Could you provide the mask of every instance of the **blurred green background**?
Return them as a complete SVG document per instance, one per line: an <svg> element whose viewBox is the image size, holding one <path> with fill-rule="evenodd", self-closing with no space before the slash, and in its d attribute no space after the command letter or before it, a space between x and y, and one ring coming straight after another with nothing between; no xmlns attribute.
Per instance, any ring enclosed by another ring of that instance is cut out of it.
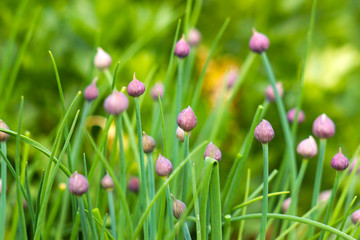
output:
<svg viewBox="0 0 360 240"><path fill-rule="evenodd" d="M23 129L29 129L34 139L49 147L52 140L49 136L55 129L60 117L61 107L54 73L48 51L51 50L57 62L66 102L69 103L78 90L82 90L91 82L94 76L99 76L99 85L106 82L105 76L92 67L96 47L100 46L113 57L112 71L119 60L120 66L116 80L117 87L126 86L132 79L132 75L135 71L138 79L143 81L153 66L158 67L152 84L158 81L164 82L173 39L178 19L184 16L186 1L88 1L84 0L62 1L20 1L2 0L0 4L0 68L6 89L9 78L17 79L8 102L4 106L4 90L0 93L1 117L12 129L16 129L18 109L21 95L25 97ZM245 57L249 53L248 42L253 27L268 36L271 42L268 54L278 80L282 82L285 90L284 101L287 109L294 108L298 91L299 71L304 53L312 1L298 0L262 0L236 1L204 0L197 27L202 34L202 42L197 53L197 65L191 81L197 80L214 37L226 18L230 17L231 21L220 41L207 71L197 115L199 123L193 134L198 134L216 100L224 75L231 65L240 68ZM311 133L312 122L320 113L325 113L336 123L336 135L328 141L322 189L330 189L336 172L330 168L330 161L340 146L345 156L351 157L360 143L360 67L360 39L360 0L343 1L319 1L316 13L315 27L306 69L303 107L306 117L304 123L300 125L297 143ZM220 166L223 184L227 174L249 128L257 106L263 102L265 89L268 84L267 78L259 57L257 57L226 117L220 135L215 141L222 151L223 159ZM275 128L276 137L270 145L270 170L277 168L282 156L285 144L276 106L272 104L265 116ZM260 143L254 142L247 166L252 169L252 186L256 187L262 180L261 173L262 159ZM309 208L316 165L315 159L310 161L301 195L302 210ZM144 116L151 115L152 101L147 90L142 112ZM104 114L101 99L96 114ZM22 50L23 42L28 37L28 46ZM10 65L9 72L4 72L4 65ZM13 32L17 27L19 32L14 39ZM12 75L18 63L18 75ZM144 129L150 126L150 122L144 121ZM239 194L237 202L243 197ZM22 11L22 18L17 17ZM32 25L34 30L29 34ZM23 58L19 57L24 50ZM16 148L14 143L10 148Z"/></svg>

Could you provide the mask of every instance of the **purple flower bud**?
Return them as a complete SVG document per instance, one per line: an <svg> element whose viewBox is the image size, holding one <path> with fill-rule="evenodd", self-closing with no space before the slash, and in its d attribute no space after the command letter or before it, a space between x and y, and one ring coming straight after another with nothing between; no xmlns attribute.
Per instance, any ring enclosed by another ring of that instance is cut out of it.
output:
<svg viewBox="0 0 360 240"><path fill-rule="evenodd" d="M102 188L109 191L112 191L114 187L114 183L113 180L109 174L108 173L102 178L101 182Z"/></svg>
<svg viewBox="0 0 360 240"><path fill-rule="evenodd" d="M158 100L158 96L159 94L161 99L162 98L164 93L164 86L161 82L157 83L152 87L151 92L151 97L155 100L157 101Z"/></svg>
<svg viewBox="0 0 360 240"><path fill-rule="evenodd" d="M318 201L319 202L324 202L329 200L331 196L332 190L326 190L324 191L323 191L319 194Z"/></svg>
<svg viewBox="0 0 360 240"><path fill-rule="evenodd" d="M175 46L174 53L177 57L182 58L184 58L189 55L190 51L190 47L188 43L185 40L184 34L181 39L177 42Z"/></svg>
<svg viewBox="0 0 360 240"><path fill-rule="evenodd" d="M334 135L335 131L335 126L333 122L326 114L323 114L318 117L315 120L313 124L312 130L314 135L319 138L324 139L330 138Z"/></svg>
<svg viewBox="0 0 360 240"><path fill-rule="evenodd" d="M236 81L238 77L238 70L236 69L231 69L228 73L226 78L227 80L227 88L230 89L232 88Z"/></svg>
<svg viewBox="0 0 360 240"><path fill-rule="evenodd" d="M138 97L144 93L145 91L145 86L141 81L137 80L134 72L133 79L129 84L127 88L127 91L130 96L134 97Z"/></svg>
<svg viewBox="0 0 360 240"><path fill-rule="evenodd" d="M294 123L293 122L295 118L296 110L296 108L292 108L294 109L289 110L287 114L287 118L290 123ZM300 124L304 121L305 117L304 112L301 110L299 110L298 117L298 123Z"/></svg>
<svg viewBox="0 0 360 240"><path fill-rule="evenodd" d="M189 132L195 127L197 123L197 119L193 111L189 105L188 108L185 109L180 112L178 116L177 121L178 126L184 130L184 131Z"/></svg>
<svg viewBox="0 0 360 240"><path fill-rule="evenodd" d="M142 139L143 145L143 149L145 153L149 153L153 152L153 151L155 147L155 142L154 138L148 135L143 131L143 135Z"/></svg>
<svg viewBox="0 0 360 240"><path fill-rule="evenodd" d="M97 86L96 87L97 77L95 78L94 79L91 84L86 87L84 91L84 96L86 100L90 102L90 101L95 100L98 96L99 92Z"/></svg>
<svg viewBox="0 0 360 240"><path fill-rule="evenodd" d="M310 158L314 157L317 153L317 151L318 151L316 142L312 136L309 136L309 138L303 140L298 144L297 149L297 153L303 157L304 158Z"/></svg>
<svg viewBox="0 0 360 240"><path fill-rule="evenodd" d="M0 142L4 142L7 141L10 136L7 133L0 131ZM5 122L1 119L0 120L0 128L2 128L8 130L9 130L9 128Z"/></svg>
<svg viewBox="0 0 360 240"><path fill-rule="evenodd" d="M181 201L177 199L176 200L172 194L171 193L171 197L173 198L173 214L176 219L180 219L181 215L185 212L186 208L186 205Z"/></svg>
<svg viewBox="0 0 360 240"><path fill-rule="evenodd" d="M270 85L268 85L265 91L265 95L267 100L270 102L275 102L276 100L275 93L273 87ZM281 82L277 82L276 84L276 88L278 93L280 97L283 97L284 92L283 89L282 84Z"/></svg>
<svg viewBox="0 0 360 240"><path fill-rule="evenodd" d="M187 38L190 45L190 46L195 47L200 43L202 38L201 33L196 29L194 28L190 30L188 34L188 38Z"/></svg>
<svg viewBox="0 0 360 240"><path fill-rule="evenodd" d="M355 159L353 160L349 170L349 173L351 173L354 169L355 168L358 161L358 157L355 157L357 158L353 158ZM360 173L360 167L359 165L356 171L357 174Z"/></svg>
<svg viewBox="0 0 360 240"><path fill-rule="evenodd" d="M282 209L283 213L286 213L287 212L289 207L291 203L291 198L290 197L286 199L285 199L282 205Z"/></svg>
<svg viewBox="0 0 360 240"><path fill-rule="evenodd" d="M101 48L99 46L97 49L97 52L94 59L94 63L95 67L99 69L100 70L105 70L109 68L112 62L112 59L110 55Z"/></svg>
<svg viewBox="0 0 360 240"><path fill-rule="evenodd" d="M360 220L360 209L359 209L355 211L354 211L351 216L351 220L354 225L356 225Z"/></svg>
<svg viewBox="0 0 360 240"><path fill-rule="evenodd" d="M216 145L211 142L210 142L205 151L204 156L204 160L207 156L208 157L212 158L218 161L219 163L221 160L222 155L220 150Z"/></svg>
<svg viewBox="0 0 360 240"><path fill-rule="evenodd" d="M70 177L68 183L69 191L70 193L75 195L80 196L87 192L89 187L88 180L82 175L75 171Z"/></svg>
<svg viewBox="0 0 360 240"><path fill-rule="evenodd" d="M112 94L107 97L104 103L104 107L106 112L113 115L118 115L125 111L128 107L129 103L128 99L125 94L121 93L123 92L114 91Z"/></svg>
<svg viewBox="0 0 360 240"><path fill-rule="evenodd" d="M184 142L185 133L184 130L179 127L177 127L176 134L177 139L181 142ZM189 137L190 139L191 133L191 132L188 132Z"/></svg>
<svg viewBox="0 0 360 240"><path fill-rule="evenodd" d="M341 148L339 148L339 153L335 154L336 155L332 158L331 163L332 168L333 168L338 171L342 171L346 169L349 165L349 161L348 160L341 152Z"/></svg>
<svg viewBox="0 0 360 240"><path fill-rule="evenodd" d="M251 38L250 37L249 46L250 50L256 53L261 53L267 50L269 46L269 40L266 35L263 34L255 31L255 29L253 29L253 34Z"/></svg>
<svg viewBox="0 0 360 240"><path fill-rule="evenodd" d="M173 168L173 167L170 161L166 158L160 154L156 162L155 170L158 176L167 176L172 172Z"/></svg>
<svg viewBox="0 0 360 240"><path fill-rule="evenodd" d="M138 193L139 189L139 179L137 177L134 177L130 178L130 179L128 183L128 189L133 192L136 193Z"/></svg>
<svg viewBox="0 0 360 240"><path fill-rule="evenodd" d="M263 119L260 123L255 129L254 134L255 138L260 142L264 144L270 142L274 137L275 136L274 131L271 125L267 120Z"/></svg>

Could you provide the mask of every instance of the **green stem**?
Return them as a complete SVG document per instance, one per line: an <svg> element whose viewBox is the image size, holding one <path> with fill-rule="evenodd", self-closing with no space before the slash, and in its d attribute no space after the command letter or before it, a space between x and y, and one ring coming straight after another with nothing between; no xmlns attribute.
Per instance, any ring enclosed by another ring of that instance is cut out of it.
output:
<svg viewBox="0 0 360 240"><path fill-rule="evenodd" d="M185 221L182 226L183 233L184 235L184 239L187 240L191 240L191 236L189 231L188 226L186 222L187 221Z"/></svg>
<svg viewBox="0 0 360 240"><path fill-rule="evenodd" d="M171 233L174 229L174 224L172 208L172 200L169 186L167 184L165 191L166 195L167 211L169 223L169 228ZM165 185L165 182L164 183Z"/></svg>
<svg viewBox="0 0 360 240"><path fill-rule="evenodd" d="M107 192L109 207L109 208L111 223L111 232L114 238L116 239L116 223L115 210L113 196L113 192L114 191L111 190L107 191Z"/></svg>
<svg viewBox="0 0 360 240"><path fill-rule="evenodd" d="M220 184L219 169L219 165L217 161L213 159L211 160L215 161L213 163L214 168L212 172L212 176L210 182L210 209L211 227L211 239L214 240L221 240L222 238L221 216L221 205Z"/></svg>
<svg viewBox="0 0 360 240"><path fill-rule="evenodd" d="M189 164L186 164L186 165L183 170L183 175L182 192L182 199L184 203L186 203L187 197L187 192L188 172ZM184 132L184 159L187 158L189 151L189 134L188 132ZM196 182L195 183L196 185Z"/></svg>
<svg viewBox="0 0 360 240"><path fill-rule="evenodd" d="M79 210L80 214L80 219L82 228L82 232L85 240L90 239L88 232L89 233L86 217L84 203L82 197L80 197L82 196L78 197Z"/></svg>
<svg viewBox="0 0 360 240"><path fill-rule="evenodd" d="M330 215L334 202L339 182L341 172L340 171L336 171L336 174L334 183L330 199L327 210L325 215L324 224L327 225L329 221ZM322 240L324 239L325 232L326 231L322 230L319 239Z"/></svg>
<svg viewBox="0 0 360 240"><path fill-rule="evenodd" d="M1 161L1 180L2 182L1 201L0 226L0 239L3 240L5 237L5 230L6 210L6 196L7 176L7 165L5 159L2 157L0 157ZM7 148L6 146L6 142L0 142L2 152L3 152L6 157L6 152Z"/></svg>
<svg viewBox="0 0 360 240"><path fill-rule="evenodd" d="M297 174L296 160L295 155L293 140L291 134L289 124L287 119L286 114L285 108L282 100L277 90L276 85L276 79L274 74L269 60L266 54L266 52L264 52L260 55L268 76L268 78L273 89L275 94L276 102L277 105L281 123L285 137L286 145L289 152L289 158L290 164L289 166L291 174L291 180L292 188L294 188ZM291 196L294 197L298 197L296 196Z"/></svg>
<svg viewBox="0 0 360 240"><path fill-rule="evenodd" d="M311 204L311 208L313 208L317 203L321 185L322 175L323 166L324 158L326 147L326 139L320 139L319 154L315 180L313 192L313 195ZM310 226L308 230L308 235L306 236L310 237L313 236L314 231L314 227L312 226ZM315 211L311 214L310 219L314 220L317 214L317 211Z"/></svg>
<svg viewBox="0 0 360 240"><path fill-rule="evenodd" d="M126 196L126 164L124 148L122 130L122 119L121 115L119 115L115 117L115 119L116 129L119 142L119 154L120 170L121 174L120 175L120 182L125 198Z"/></svg>
<svg viewBox="0 0 360 240"><path fill-rule="evenodd" d="M250 185L251 174L251 170L249 167L248 171L246 185L244 200L244 202L246 202L248 198ZM242 238L245 222L246 221L241 221L238 234L238 240L241 240ZM243 209L242 214L243 215L247 214L246 213L246 205Z"/></svg>
<svg viewBox="0 0 360 240"><path fill-rule="evenodd" d="M165 216L165 207L167 203L165 194L162 194L160 206L160 211L158 216L159 222L158 220L158 225L157 240L159 240L163 239L164 222Z"/></svg>
<svg viewBox="0 0 360 240"><path fill-rule="evenodd" d="M148 172L148 181L149 197L149 201L150 201L154 198L155 194L155 186L154 173L154 169L152 157L151 153L148 153L147 156L147 160L148 166L147 164ZM154 206L150 213L150 221L152 224L150 227L150 239L155 239L156 231L156 206Z"/></svg>
<svg viewBox="0 0 360 240"><path fill-rule="evenodd" d="M262 144L263 150L263 180L264 184L263 191L262 212L261 225L261 231L260 229L261 235L261 240L265 240L266 234L267 213L268 209L268 144L266 143L264 144Z"/></svg>
<svg viewBox="0 0 360 240"><path fill-rule="evenodd" d="M141 189L140 187L141 197L141 208L143 212L147 207L147 185L145 167L144 158L144 154L142 140L142 135L141 118L140 111L139 98L135 96L134 100L135 104L136 118L137 126L138 142L140 158L140 173L141 173L140 177ZM148 225L144 223L144 229L146 230L148 229ZM151 221L149 224L150 224L151 227Z"/></svg>
<svg viewBox="0 0 360 240"><path fill-rule="evenodd" d="M194 207L195 211L196 227L196 233L197 239L201 240L201 229L200 218L200 214L198 198L198 194L197 190L196 181L195 161L193 161L192 166L192 185L193 191ZM187 136L187 140L188 142L188 138Z"/></svg>
<svg viewBox="0 0 360 240"><path fill-rule="evenodd" d="M357 196L355 196L352 200L350 204L349 205L348 209L344 217L340 227L339 230L342 231L343 231L347 218L351 213L351 211L352 207L355 202L357 198ZM338 237L334 240L338 240L339 238L339 236L336 236Z"/></svg>
<svg viewBox="0 0 360 240"><path fill-rule="evenodd" d="M228 214L224 216L225 223L224 232L224 239L226 240L230 240L231 232L232 231L231 226L231 216L232 215ZM239 231L240 233L240 230Z"/></svg>

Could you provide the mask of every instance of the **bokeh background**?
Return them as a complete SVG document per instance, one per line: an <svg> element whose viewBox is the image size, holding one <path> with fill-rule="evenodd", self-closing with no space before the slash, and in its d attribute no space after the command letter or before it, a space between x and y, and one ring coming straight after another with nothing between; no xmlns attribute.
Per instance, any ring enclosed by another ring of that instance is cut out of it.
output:
<svg viewBox="0 0 360 240"><path fill-rule="evenodd" d="M100 46L113 57L112 71L119 60L121 64L116 77L116 87L126 86L132 79L132 75L135 71L138 79L143 80L151 69L157 69L152 84L158 81L164 82L173 39L178 19L183 18L186 1L100 1L80 0L64 1L23 1L1 0L0 5L0 66L4 87L0 93L1 116L12 130L16 128L20 96L25 96L23 128L29 130L34 139L49 147L58 122L60 118L61 106L55 77L48 51L52 51L58 66L66 102L70 102L77 91L82 90L92 81L93 77L98 76L100 85L106 83L105 75L93 68L93 62L96 46ZM216 33L228 16L232 19L219 43L206 73L197 114L200 125L192 134L198 134L219 94L221 84L227 71L235 66L241 70L242 63L249 52L248 43L253 27L267 35L271 42L268 54L277 77L283 84L285 92L284 99L287 110L295 106L299 83L299 74L304 52L312 2L308 0L262 0L234 1L204 0L196 28L202 33L202 41L197 52L195 72L189 81L197 81ZM319 1L316 13L314 33L306 67L303 108L306 115L305 122L299 126L298 142L310 134L313 120L322 113L326 113L336 124L336 135L328 141L324 170L322 189L330 189L336 172L329 167L331 159L341 146L343 154L351 158L360 143L360 67L360 30L360 0L343 1ZM226 115L218 138L213 141L222 149L223 157L220 167L223 183L228 172L249 128L257 106L263 102L265 89L268 84L267 78L259 57L257 57L239 92ZM270 171L278 166L283 154L285 144L276 106L272 103L265 117L272 123L277 136L270 145ZM256 187L262 180L261 173L262 169L261 146L255 141L246 167L252 169L252 187ZM302 212L309 208L317 160L310 160L300 198ZM152 101L147 90L142 112L151 117ZM16 79L11 96L4 103L5 91L11 79ZM96 114L105 115L100 99ZM145 129L151 124L144 116L143 124ZM243 197L240 188L236 202L240 202ZM12 139L9 152L14 152L15 144ZM170 92L174 92L175 80L173 76ZM10 65L9 71L4 71L4 65ZM18 34L13 36L14 29L18 28Z"/></svg>

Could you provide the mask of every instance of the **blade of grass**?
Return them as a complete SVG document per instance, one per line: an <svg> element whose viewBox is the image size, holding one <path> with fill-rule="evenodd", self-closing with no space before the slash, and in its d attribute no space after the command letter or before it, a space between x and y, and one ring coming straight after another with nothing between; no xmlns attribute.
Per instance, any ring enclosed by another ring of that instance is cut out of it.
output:
<svg viewBox="0 0 360 240"><path fill-rule="evenodd" d="M246 188L245 189L244 202L246 202L248 200L250 184L251 174L251 170L249 167L247 174ZM238 236L238 240L241 240L242 238L244 228L245 224L245 221L241 221L239 228ZM242 215L246 215L246 207L247 206L243 207ZM229 222L231 219L230 217Z"/></svg>
<svg viewBox="0 0 360 240"><path fill-rule="evenodd" d="M233 211L243 208L249 205L258 201L261 201L263 198L263 196L260 196L253 199L249 200L248 201L238 205L232 208ZM290 191L283 191L281 192L270 193L266 196L268 196L268 198L281 195L285 195L290 193Z"/></svg>
<svg viewBox="0 0 360 240"><path fill-rule="evenodd" d="M80 216L78 211L75 218L74 224L72 228L72 232L70 238L70 240L74 240L78 239L78 232L80 221Z"/></svg>
<svg viewBox="0 0 360 240"><path fill-rule="evenodd" d="M220 186L219 165L217 161L215 159L211 159L213 167L212 176L210 182L210 193L211 225L211 239L214 240L221 240L222 238L221 214L221 207Z"/></svg>

